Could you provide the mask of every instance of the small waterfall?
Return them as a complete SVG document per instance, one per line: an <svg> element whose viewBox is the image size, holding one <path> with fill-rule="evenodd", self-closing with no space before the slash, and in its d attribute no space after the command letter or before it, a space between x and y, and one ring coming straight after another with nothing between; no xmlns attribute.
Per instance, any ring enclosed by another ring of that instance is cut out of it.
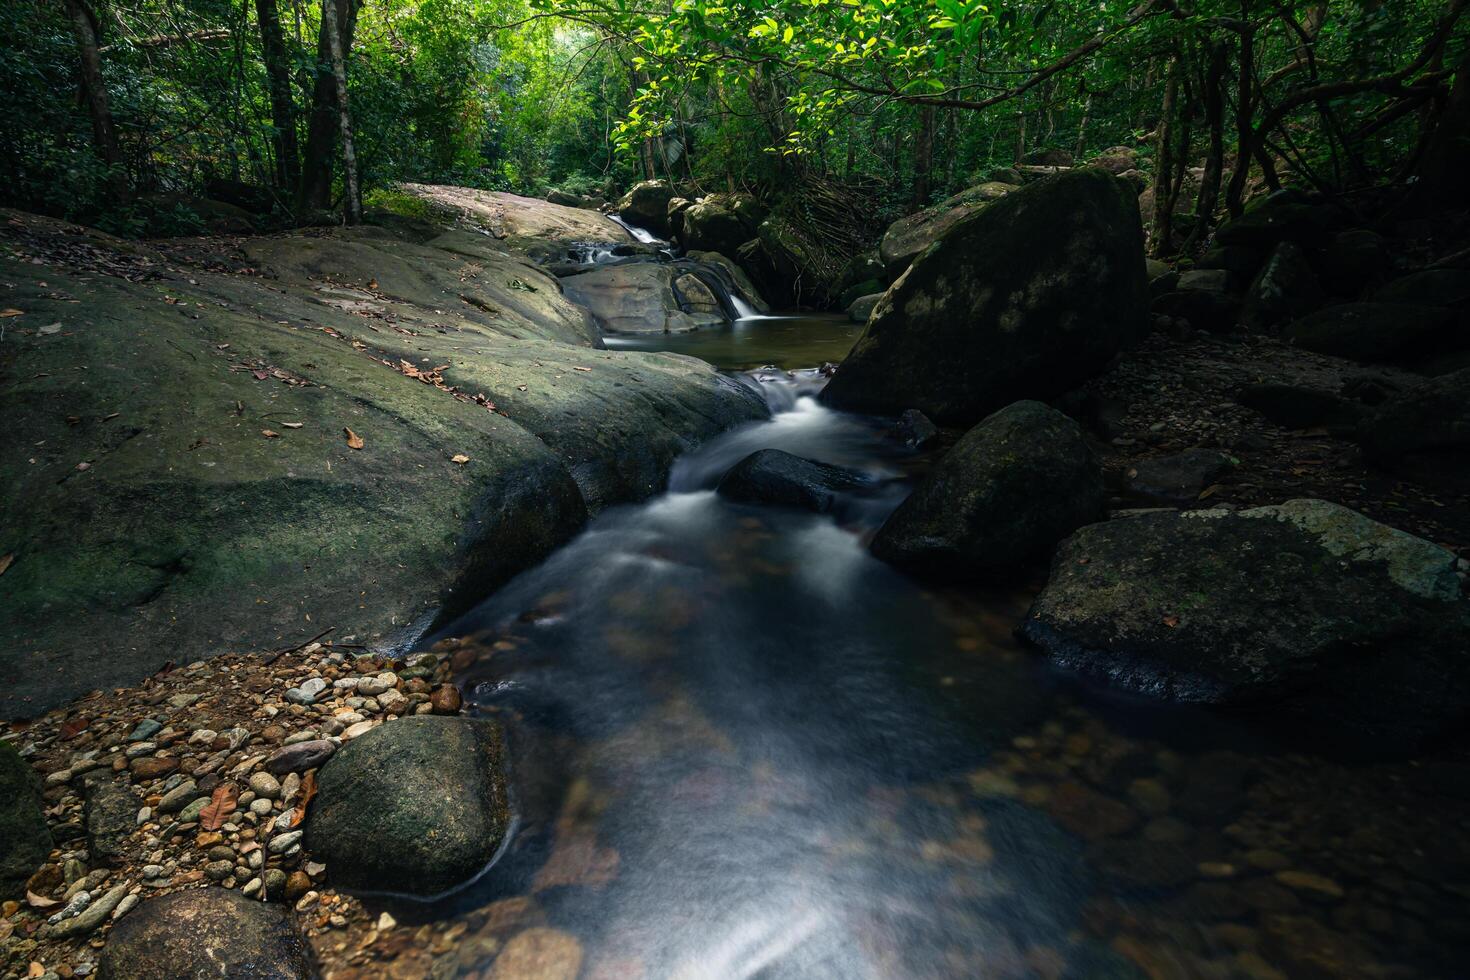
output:
<svg viewBox="0 0 1470 980"><path fill-rule="evenodd" d="M645 229L634 226L626 222L617 214L611 214L607 216L617 224L621 226L639 242L645 244L665 244L664 242Z"/></svg>
<svg viewBox="0 0 1470 980"><path fill-rule="evenodd" d="M730 295L731 302L737 314L737 319L752 319L759 318L761 315L742 298L733 292Z"/></svg>

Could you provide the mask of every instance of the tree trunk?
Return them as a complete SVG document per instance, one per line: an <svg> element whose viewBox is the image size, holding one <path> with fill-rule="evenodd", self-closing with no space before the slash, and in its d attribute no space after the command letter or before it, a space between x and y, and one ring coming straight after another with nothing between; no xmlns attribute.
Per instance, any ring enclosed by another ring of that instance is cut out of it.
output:
<svg viewBox="0 0 1470 980"><path fill-rule="evenodd" d="M933 158L934 126L934 109L930 106L922 106L919 111L919 127L915 148L914 166L915 176L913 195L914 208L922 208L928 205L931 192L931 178Z"/></svg>
<svg viewBox="0 0 1470 980"><path fill-rule="evenodd" d="M123 160L103 74L96 16L83 0L64 0L78 50L83 87L93 130L94 149L109 171L108 181L115 196L121 199L127 195L126 175L122 168Z"/></svg>
<svg viewBox="0 0 1470 980"><path fill-rule="evenodd" d="M327 37L332 75L334 81L343 154L344 186L344 214L348 226L361 223L362 208L346 81L345 54L342 42L336 0L322 0L323 23L322 30Z"/></svg>
<svg viewBox="0 0 1470 980"><path fill-rule="evenodd" d="M1237 218L1243 211L1244 192L1248 179L1253 153L1253 138L1254 38L1249 19L1249 1L1242 0L1236 119L1237 150L1235 164L1228 189L1226 203L1231 215Z"/></svg>
<svg viewBox="0 0 1470 980"><path fill-rule="evenodd" d="M1470 200L1470 185L1465 176L1470 170L1470 118L1470 54L1466 54L1457 67L1455 81L1437 124L1429 138L1418 168L1418 179L1406 203L1409 214L1428 215L1464 208Z"/></svg>
<svg viewBox="0 0 1470 980"><path fill-rule="evenodd" d="M1208 128L1209 150L1205 163L1195 207L1196 222L1185 248L1187 252L1212 226L1221 188L1224 160L1224 77L1228 64L1228 49L1224 43L1211 42L1209 48L1203 95L1205 119Z"/></svg>
<svg viewBox="0 0 1470 980"><path fill-rule="evenodd" d="M337 139L340 132L340 118L337 105L336 80L331 69L330 39L325 28L318 37L316 70L299 199L299 206L304 209L326 210L331 208L334 159ZM344 58L350 53L358 7L357 0L337 0L333 5L336 12L337 34Z"/></svg>
<svg viewBox="0 0 1470 980"><path fill-rule="evenodd" d="M1174 158L1173 125L1179 86L1180 63L1177 55L1170 59L1167 70L1161 113L1156 132L1156 141L1153 213L1151 222L1152 234L1152 255L1159 259L1168 254L1172 245L1172 204L1175 199L1172 181L1174 173Z"/></svg>
<svg viewBox="0 0 1470 980"><path fill-rule="evenodd" d="M300 163L289 66L276 0L255 0L256 9L272 112L272 121L275 132L274 141L276 186L284 195L293 193L300 178Z"/></svg>

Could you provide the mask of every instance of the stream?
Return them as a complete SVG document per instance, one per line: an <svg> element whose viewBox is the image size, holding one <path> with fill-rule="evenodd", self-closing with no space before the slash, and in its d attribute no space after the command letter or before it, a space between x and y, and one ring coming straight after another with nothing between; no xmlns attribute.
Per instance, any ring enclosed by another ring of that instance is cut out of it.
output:
<svg viewBox="0 0 1470 980"><path fill-rule="evenodd" d="M892 438L888 422L829 411L813 399L825 379L814 365L839 360L860 329L834 316L743 319L722 330L609 340L609 347L673 350L702 357L764 390L774 417L727 433L677 461L664 495L601 513L578 538L430 640L451 657L472 710L503 722L511 750L518 830L491 874L448 902L448 914L476 914L459 956L465 974L485 967L506 925L545 924L577 938L580 976L606 978L1191 977L1372 976L1391 965L1406 975L1439 975L1464 965L1466 896L1441 887L1445 862L1463 861L1453 787L1406 763L1353 764L1301 754L1203 710L1161 707L1083 689L1051 673L1013 638L1035 582L1005 593L928 589L870 557L865 543L930 462ZM713 491L721 475L751 452L770 446L869 474L874 488L826 516L728 503Z"/></svg>

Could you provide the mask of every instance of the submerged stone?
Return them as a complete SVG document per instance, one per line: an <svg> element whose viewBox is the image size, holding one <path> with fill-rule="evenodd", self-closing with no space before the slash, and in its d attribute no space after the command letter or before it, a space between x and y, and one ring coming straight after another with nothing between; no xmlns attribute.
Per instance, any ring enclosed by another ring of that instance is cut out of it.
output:
<svg viewBox="0 0 1470 980"><path fill-rule="evenodd" d="M316 975L307 943L292 924L284 906L254 901L235 891L216 886L178 892L143 902L115 926L100 959L100 975L108 980L154 980L171 977L205 980L248 977L263 980L302 980Z"/></svg>
<svg viewBox="0 0 1470 980"><path fill-rule="evenodd" d="M717 489L721 495L738 502L794 507L820 513L830 512L838 503L841 495L861 490L871 485L865 476L852 470L807 459L777 449L765 449L751 454L733 467L721 480Z"/></svg>

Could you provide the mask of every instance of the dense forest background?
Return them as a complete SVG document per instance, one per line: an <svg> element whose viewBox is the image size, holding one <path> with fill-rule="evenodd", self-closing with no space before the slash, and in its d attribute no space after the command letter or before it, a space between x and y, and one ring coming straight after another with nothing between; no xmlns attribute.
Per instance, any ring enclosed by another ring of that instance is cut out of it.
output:
<svg viewBox="0 0 1470 980"><path fill-rule="evenodd" d="M1289 184L1331 195L1352 210L1463 197L1467 105L1465 0L1196 0L975 2L968 0L783 0L775 2L572 0L15 0L0 12L0 196L6 203L131 234L181 234L200 229L202 198L246 206L267 227L357 218L362 205L393 206L395 181L450 183L540 196L552 191L611 201L638 180L665 176L690 195L739 189L769 204L798 193L834 202L832 213L857 212L847 224L872 228L987 179L997 168L1068 163L1128 151L1116 167L1138 180L1157 255L1195 248L1212 224L1262 190Z"/></svg>

